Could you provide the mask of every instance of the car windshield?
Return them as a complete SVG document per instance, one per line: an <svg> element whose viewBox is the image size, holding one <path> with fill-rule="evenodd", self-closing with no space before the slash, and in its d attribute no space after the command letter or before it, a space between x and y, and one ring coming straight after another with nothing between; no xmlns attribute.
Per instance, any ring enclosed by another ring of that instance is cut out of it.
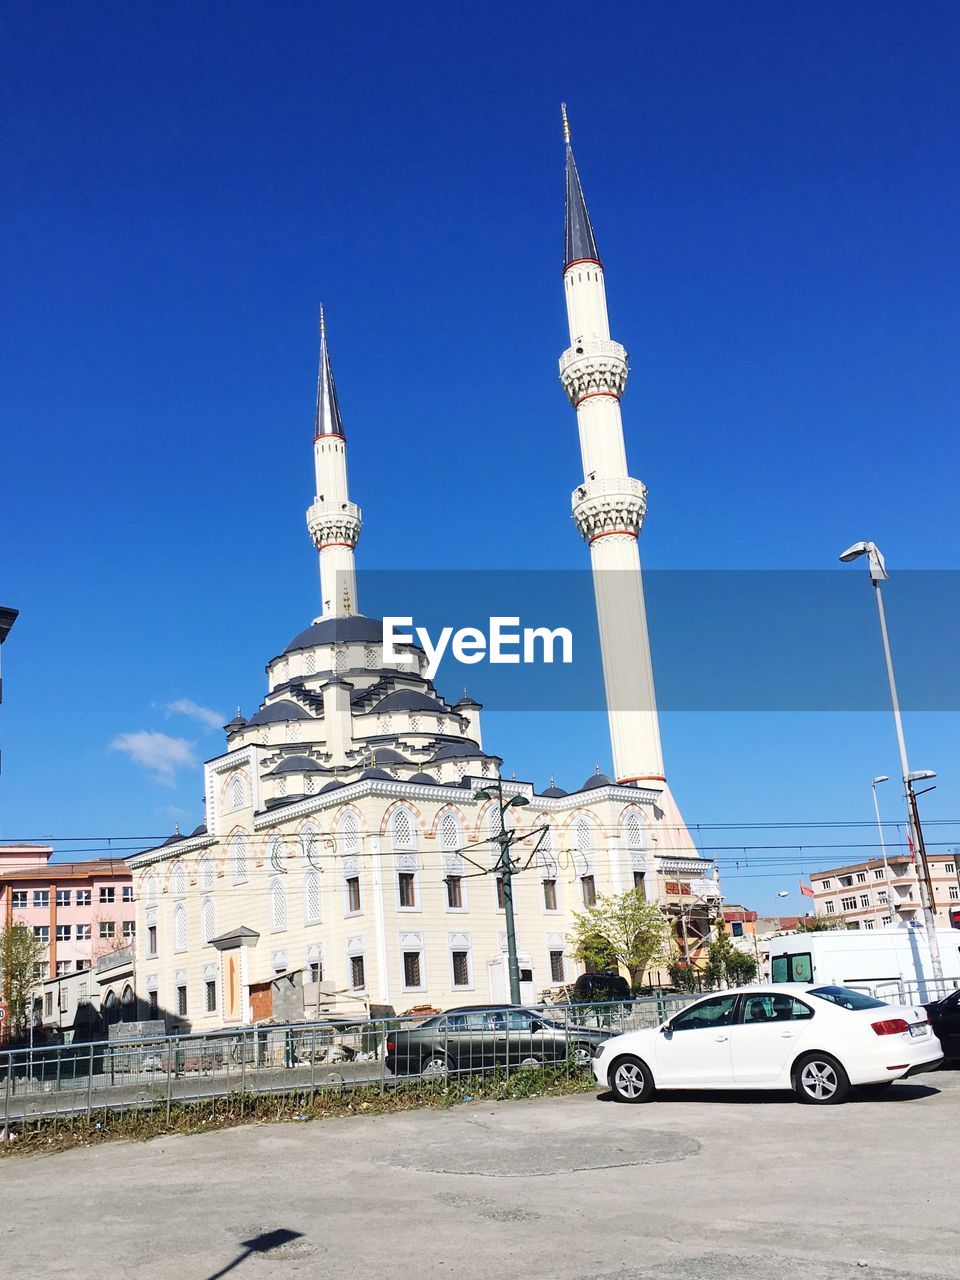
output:
<svg viewBox="0 0 960 1280"><path fill-rule="evenodd" d="M843 1008L854 1011L885 1007L885 1002L874 998L858 990L841 986L826 986L812 989L809 993Z"/></svg>

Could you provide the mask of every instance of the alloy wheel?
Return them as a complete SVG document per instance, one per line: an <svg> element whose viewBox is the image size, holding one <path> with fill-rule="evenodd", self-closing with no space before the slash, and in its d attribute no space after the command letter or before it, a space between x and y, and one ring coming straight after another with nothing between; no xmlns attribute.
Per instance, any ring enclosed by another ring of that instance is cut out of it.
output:
<svg viewBox="0 0 960 1280"><path fill-rule="evenodd" d="M807 1094L818 1101L824 1101L832 1097L836 1093L839 1086L839 1080L835 1069L831 1063L821 1060L812 1060L805 1064L801 1072L801 1085Z"/></svg>
<svg viewBox="0 0 960 1280"><path fill-rule="evenodd" d="M643 1072L637 1063L625 1062L618 1067L614 1077L617 1088L624 1097L632 1100L641 1097L646 1087L646 1083Z"/></svg>

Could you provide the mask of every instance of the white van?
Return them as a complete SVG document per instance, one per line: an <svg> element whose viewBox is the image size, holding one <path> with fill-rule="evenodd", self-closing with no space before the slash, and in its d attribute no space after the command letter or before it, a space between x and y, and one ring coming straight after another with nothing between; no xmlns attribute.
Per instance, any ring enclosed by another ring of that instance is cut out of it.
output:
<svg viewBox="0 0 960 1280"><path fill-rule="evenodd" d="M788 934L770 939L770 976L773 983L792 982L833 984L862 988L881 999L933 1001L960 986L960 929L937 930L943 975L943 990L934 980L927 938L923 929L900 926L872 931L838 929L821 932Z"/></svg>

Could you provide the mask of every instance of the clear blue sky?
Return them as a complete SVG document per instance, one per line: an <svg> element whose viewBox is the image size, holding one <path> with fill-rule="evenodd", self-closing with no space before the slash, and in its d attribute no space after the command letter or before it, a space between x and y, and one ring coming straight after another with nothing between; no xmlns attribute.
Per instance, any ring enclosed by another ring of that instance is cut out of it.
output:
<svg viewBox="0 0 960 1280"><path fill-rule="evenodd" d="M255 709L264 690L263 664L320 610L317 571L302 515L312 496L311 425L318 303L325 302L348 443L352 492L366 514L360 561L371 568L584 568L586 554L569 521L569 492L580 476L575 422L555 376L566 335L561 286L562 158L558 101L569 101L577 155L606 268L613 333L631 349L633 375L623 407L632 470L651 490L641 552L649 568L827 569L850 541L874 537L894 567L957 569L956 498L960 188L960 14L953 3L498 4L112 3L7 5L3 33L3 425L0 600L23 611L5 649L0 837L154 835L201 818L200 768L170 766L163 778L111 745L119 735L152 731L187 740L184 757L216 755L223 738L197 718L163 710L183 698L224 715ZM702 846L801 843L804 851L721 852L728 892L768 910L798 875L846 856L811 844L873 841L871 829L713 832L712 823L868 821L870 776L898 769L888 714L694 712L664 714L667 770L688 822L704 824ZM485 740L520 777L575 786L610 754L602 716L490 714ZM928 712L907 717L912 764L941 774L924 810L933 819L959 818L957 713ZM888 599L894 644L923 646L892 579ZM863 654L884 692L876 633ZM930 841L960 841L960 826L930 827ZM872 628L867 575L862 572L862 627ZM901 816L893 783L884 814Z"/></svg>

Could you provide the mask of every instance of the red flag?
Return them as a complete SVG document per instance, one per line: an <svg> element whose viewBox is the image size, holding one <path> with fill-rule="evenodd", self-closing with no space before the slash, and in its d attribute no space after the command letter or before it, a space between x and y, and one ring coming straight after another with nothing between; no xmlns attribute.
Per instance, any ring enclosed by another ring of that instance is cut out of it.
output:
<svg viewBox="0 0 960 1280"><path fill-rule="evenodd" d="M810 886L804 883L801 878L799 882L801 895L811 897L815 897L814 890Z"/></svg>
<svg viewBox="0 0 960 1280"><path fill-rule="evenodd" d="M913 840L909 829L906 833L906 837L912 862L916 860L916 852Z"/></svg>

